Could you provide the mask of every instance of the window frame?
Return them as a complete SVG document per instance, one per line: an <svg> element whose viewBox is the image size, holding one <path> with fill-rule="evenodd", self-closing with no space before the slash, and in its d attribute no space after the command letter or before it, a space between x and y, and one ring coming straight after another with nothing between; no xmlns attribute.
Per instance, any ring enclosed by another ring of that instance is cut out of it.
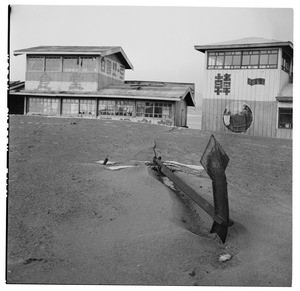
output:
<svg viewBox="0 0 300 291"><path fill-rule="evenodd" d="M280 129L293 129L293 108L291 107L278 107L278 117L277 128ZM290 122L282 121L281 119L282 115L285 116L289 116L291 117L291 121ZM291 111L289 112L283 113L279 111ZM290 126L286 127L287 123Z"/></svg>
<svg viewBox="0 0 300 291"><path fill-rule="evenodd" d="M154 100L152 101L137 101L136 104L136 116L139 117L151 118L172 119L173 115L172 104L171 102L156 101ZM165 112L169 111L168 112L168 113ZM147 111L148 108L148 113Z"/></svg>
<svg viewBox="0 0 300 291"><path fill-rule="evenodd" d="M239 50L207 51L207 63L206 70L221 70L242 69L277 69L278 67L279 49L257 49L251 50ZM268 56L267 64L261 64L261 57L266 55ZM223 60L223 64L217 64L217 60L218 56L224 56ZM276 56L276 64L271 63L271 59L270 56ZM227 55L227 60L231 55L231 63L225 62ZM251 63L258 55L258 60L251 64ZM246 58L250 59L245 63ZM239 60L239 64L235 64L238 62L235 60Z"/></svg>
<svg viewBox="0 0 300 291"><path fill-rule="evenodd" d="M26 71L29 72L45 72L45 56L39 55L29 55L27 58L27 63L26 61L27 66ZM38 58L42 59L43 65L43 66L42 70L35 70L29 69L29 65L30 59L34 59L33 58L37 59Z"/></svg>
<svg viewBox="0 0 300 291"><path fill-rule="evenodd" d="M45 56L44 65L44 71L47 72L62 72L62 67L63 63L62 58L61 56ZM47 59L58 59L60 60L59 65L60 63L59 70L47 70Z"/></svg>
<svg viewBox="0 0 300 291"><path fill-rule="evenodd" d="M284 52L282 52L282 58L281 69L285 72L289 74L291 70L291 67L292 59L289 55Z"/></svg>

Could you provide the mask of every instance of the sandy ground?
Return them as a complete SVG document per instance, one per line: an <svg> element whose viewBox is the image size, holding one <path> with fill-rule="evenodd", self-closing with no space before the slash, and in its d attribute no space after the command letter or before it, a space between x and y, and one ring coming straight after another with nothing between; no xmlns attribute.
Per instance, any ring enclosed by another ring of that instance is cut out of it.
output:
<svg viewBox="0 0 300 291"><path fill-rule="evenodd" d="M21 116L10 116L9 154L9 177L7 255L7 283L104 284L185 285L290 286L292 281L292 141L286 140L251 137L245 135L225 134L214 134L230 158L226 172L227 176L231 219L235 222L230 228L226 243L222 244L215 235L208 234L213 220L184 195L172 191L157 179L156 174L143 161L152 160L153 154L152 148L154 139L162 159L197 165L208 141L211 133L192 129L183 129L127 122ZM196 172L183 170L176 173L205 198L212 201L211 182L204 171ZM133 167L112 172L96 161L103 160L106 156L122 165L133 165ZM222 263L218 261L219 255L226 253L232 256L231 260Z"/></svg>

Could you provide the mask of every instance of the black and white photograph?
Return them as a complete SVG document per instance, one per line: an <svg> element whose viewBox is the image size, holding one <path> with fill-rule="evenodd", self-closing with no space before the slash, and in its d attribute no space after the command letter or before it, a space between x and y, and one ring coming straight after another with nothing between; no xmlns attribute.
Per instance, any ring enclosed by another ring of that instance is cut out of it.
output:
<svg viewBox="0 0 300 291"><path fill-rule="evenodd" d="M206 4L185 5L148 3L124 5L119 1L117 5L55 1L45 4L7 3L3 12L7 14L6 85L4 98L7 102L2 121L7 139L3 152L6 156L6 188L2 186L3 206L6 212L4 236L5 268L5 285L88 285L111 286L184 286L291 287L297 276L294 269L293 230L297 222L293 220L293 138L294 32L295 7L288 1L275 5L265 1L263 6L217 6Z"/></svg>

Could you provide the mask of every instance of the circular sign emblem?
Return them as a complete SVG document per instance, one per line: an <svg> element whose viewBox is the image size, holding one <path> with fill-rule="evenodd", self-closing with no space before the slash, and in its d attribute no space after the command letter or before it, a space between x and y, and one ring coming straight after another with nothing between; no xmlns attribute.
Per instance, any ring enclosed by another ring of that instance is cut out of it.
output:
<svg viewBox="0 0 300 291"><path fill-rule="evenodd" d="M230 131L239 133L241 132L245 132L251 125L253 121L253 116L252 111L248 105L244 103L239 101L235 101L235 102L230 103L225 109L223 113L223 120L224 124Z"/></svg>

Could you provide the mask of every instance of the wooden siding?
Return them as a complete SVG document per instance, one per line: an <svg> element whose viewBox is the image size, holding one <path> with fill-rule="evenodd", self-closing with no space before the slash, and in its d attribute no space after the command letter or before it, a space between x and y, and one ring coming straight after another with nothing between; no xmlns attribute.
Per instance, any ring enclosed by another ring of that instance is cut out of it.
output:
<svg viewBox="0 0 300 291"><path fill-rule="evenodd" d="M223 119L223 113L226 107L231 103L237 101L243 102L251 108L253 115L253 123L245 134L269 137L289 136L288 132L279 133L277 129L277 104L276 99L282 87L289 82L288 74L281 70L281 61L278 61L278 69L249 69L227 70L209 70L205 69L204 80L204 89L202 109L202 129L212 131L229 131L224 124ZM221 90L218 95L215 91L215 81L219 73L222 78L226 74L230 74L230 91L226 93ZM248 83L248 79L264 79L264 84L253 84L252 86ZM204 65L206 69L207 64ZM204 60L207 62L207 58Z"/></svg>
<svg viewBox="0 0 300 291"><path fill-rule="evenodd" d="M98 85L98 73L87 73L65 72L26 72L25 90L29 90L52 91L77 91L88 92L97 91Z"/></svg>
<svg viewBox="0 0 300 291"><path fill-rule="evenodd" d="M120 74L120 68L121 64L116 56L112 55L113 56L105 57L106 60L109 59L113 60L111 64L111 73L109 74L101 72L101 67L100 58L98 58L98 69L97 67L98 72L47 72L43 71L39 72L33 72L27 71L25 78L25 90L32 90L58 92L62 91L83 92L94 92L100 90L108 85L117 84L124 84L125 70L124 68L124 72L123 79L121 79ZM117 63L118 72L116 72L116 76L113 76L113 62Z"/></svg>
<svg viewBox="0 0 300 291"><path fill-rule="evenodd" d="M248 105L252 111L253 117L253 121L251 126L247 129L246 134L251 135L270 137L276 137L277 119L277 102L275 101L272 102L268 101L260 101L238 100ZM227 105L237 100L231 99L203 99L202 108L202 119L203 129L209 131L216 131L229 132L229 131L224 124L223 119L223 113Z"/></svg>
<svg viewBox="0 0 300 291"><path fill-rule="evenodd" d="M292 139L293 137L293 130L291 129L277 129L277 138L288 139Z"/></svg>
<svg viewBox="0 0 300 291"><path fill-rule="evenodd" d="M174 115L175 126L183 127L187 126L187 107L186 100L184 100L180 102L175 102L175 106Z"/></svg>
<svg viewBox="0 0 300 291"><path fill-rule="evenodd" d="M204 94L203 98L218 99L231 99L238 100L261 101L274 101L279 92L280 88L280 75L278 69L241 69L239 70L206 70L205 78L204 83L207 83L204 87ZM227 95L222 92L218 95L215 92L215 78L219 73L222 77L226 74L230 74L231 83L230 86L230 91ZM248 84L248 78L251 79L261 78L265 79L265 85L256 84L252 86Z"/></svg>
<svg viewBox="0 0 300 291"><path fill-rule="evenodd" d="M99 72L98 79L98 90L99 90L106 87L106 86L116 84L123 84L124 82L123 80L119 80L112 77L113 76L108 76L104 74L100 73Z"/></svg>
<svg viewBox="0 0 300 291"><path fill-rule="evenodd" d="M287 85L289 82L290 84L290 75L286 72L282 70L281 69L280 76L280 89Z"/></svg>

